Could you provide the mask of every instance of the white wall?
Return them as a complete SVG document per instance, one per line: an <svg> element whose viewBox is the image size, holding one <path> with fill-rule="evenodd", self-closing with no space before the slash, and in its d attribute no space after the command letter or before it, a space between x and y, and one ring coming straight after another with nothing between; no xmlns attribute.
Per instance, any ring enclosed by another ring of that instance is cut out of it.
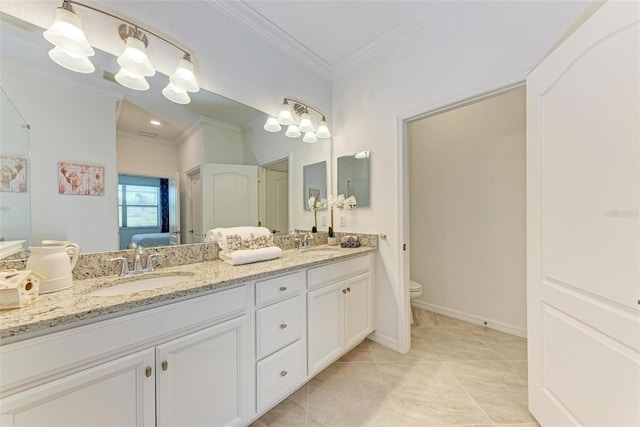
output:
<svg viewBox="0 0 640 427"><path fill-rule="evenodd" d="M401 120L523 80L528 73L588 6L588 2L469 2L451 10L438 20L418 29L402 41L336 78L333 86L334 158L366 149L371 150L371 208L354 209L346 225L349 230L387 234L387 241L381 241L377 257L377 331L374 338L400 350L408 350L408 307L407 282L401 281L404 258L402 250L404 222L401 182L405 170L398 168L403 125Z"/></svg>
<svg viewBox="0 0 640 427"><path fill-rule="evenodd" d="M118 246L117 178L115 132L115 99L96 93L88 93L82 90L48 81L22 71L3 66L0 84L30 125L31 165L31 189L32 243L38 246L43 239L69 240L78 244L83 252L110 251ZM57 185L58 164L60 160L105 164L105 196L89 196L59 195Z"/></svg>
<svg viewBox="0 0 640 427"><path fill-rule="evenodd" d="M118 173L168 178L173 176L179 170L178 151L177 145L174 142L155 138L149 138L131 132L121 131L116 131L116 144Z"/></svg>
<svg viewBox="0 0 640 427"><path fill-rule="evenodd" d="M525 227L525 88L521 88L469 105L410 123L408 128L410 227L410 277L423 286L423 295L411 303L420 307L443 312L451 312L487 322L491 326L524 336L526 327Z"/></svg>

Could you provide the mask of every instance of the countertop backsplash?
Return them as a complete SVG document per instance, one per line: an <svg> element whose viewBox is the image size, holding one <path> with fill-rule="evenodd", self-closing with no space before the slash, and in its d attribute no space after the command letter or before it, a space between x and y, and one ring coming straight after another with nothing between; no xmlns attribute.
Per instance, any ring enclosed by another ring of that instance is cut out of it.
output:
<svg viewBox="0 0 640 427"><path fill-rule="evenodd" d="M161 256L156 263L156 267L172 267L189 264L211 261L218 259L219 246L215 243L197 243L172 246L157 247L146 249L147 254L160 254ZM73 271L73 279L80 280L120 274L122 266L120 261L111 261L112 258L123 257L129 260L129 265L133 268L134 256L134 249L80 254L76 265ZM377 247L378 241L378 234L335 232L338 239L345 235L357 236L362 246L367 247ZM276 235L274 239L274 244L284 250L294 249L298 246L295 241L296 235ZM26 268L26 259L0 260L0 271L12 269L20 270ZM314 245L326 245L328 236L326 232L320 232L315 234Z"/></svg>

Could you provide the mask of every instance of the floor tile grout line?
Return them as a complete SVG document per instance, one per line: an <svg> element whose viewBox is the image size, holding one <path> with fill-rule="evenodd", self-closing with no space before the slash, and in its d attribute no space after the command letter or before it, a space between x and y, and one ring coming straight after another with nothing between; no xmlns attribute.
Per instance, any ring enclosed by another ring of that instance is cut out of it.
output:
<svg viewBox="0 0 640 427"><path fill-rule="evenodd" d="M476 400L470 393L464 385L463 385L455 374L449 367L446 362L441 363L453 377L455 380L469 397L476 405L492 424L496 423L486 412Z"/></svg>
<svg viewBox="0 0 640 427"><path fill-rule="evenodd" d="M367 343L370 353L372 354L378 375L382 384L383 391L385 392L386 398L391 406L397 426L401 426L401 425L396 407L393 402L393 400L391 397L391 392L387 393L387 389L383 378L379 368L378 364L372 351L369 343Z"/></svg>

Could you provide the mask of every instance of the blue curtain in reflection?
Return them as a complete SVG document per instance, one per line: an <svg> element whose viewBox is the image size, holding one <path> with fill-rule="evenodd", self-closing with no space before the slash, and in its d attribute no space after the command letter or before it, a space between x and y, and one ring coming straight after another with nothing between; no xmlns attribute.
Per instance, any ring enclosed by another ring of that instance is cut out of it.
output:
<svg viewBox="0 0 640 427"><path fill-rule="evenodd" d="M169 180L165 178L160 178L160 193L161 215L161 232L169 232L169 203L168 190Z"/></svg>

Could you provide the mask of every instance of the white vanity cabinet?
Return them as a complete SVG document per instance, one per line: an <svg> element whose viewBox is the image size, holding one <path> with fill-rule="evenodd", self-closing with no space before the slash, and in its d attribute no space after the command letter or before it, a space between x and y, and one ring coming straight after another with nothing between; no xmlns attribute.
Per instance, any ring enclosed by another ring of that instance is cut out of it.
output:
<svg viewBox="0 0 640 427"><path fill-rule="evenodd" d="M0 400L0 425L4 427L15 426L60 426L79 427L100 425L121 426L155 426L155 379L151 368L154 364L154 350L149 349L115 359L51 382L28 389L23 392Z"/></svg>
<svg viewBox="0 0 640 427"><path fill-rule="evenodd" d="M374 307L373 262L372 256L364 256L307 270L309 291L307 295L308 317L308 375L313 376L333 362L340 356L360 342L375 329Z"/></svg>
<svg viewBox="0 0 640 427"><path fill-rule="evenodd" d="M249 398L251 390L249 348L249 285L245 285L224 291L4 346L0 347L0 370L2 381L0 404L0 426L40 426L49 425L72 426L114 426L241 425L249 415Z"/></svg>
<svg viewBox="0 0 640 427"><path fill-rule="evenodd" d="M246 414L243 413L243 396L246 391L243 385L246 381L247 371L244 363L248 349L245 343L245 336L249 334L248 316L243 316L174 340L156 347L156 376L157 426L236 426L241 424Z"/></svg>
<svg viewBox="0 0 640 427"><path fill-rule="evenodd" d="M306 301L305 297L306 285L305 271L301 270L293 273L254 282L255 296L255 361L256 383L256 413L262 412L306 381Z"/></svg>

